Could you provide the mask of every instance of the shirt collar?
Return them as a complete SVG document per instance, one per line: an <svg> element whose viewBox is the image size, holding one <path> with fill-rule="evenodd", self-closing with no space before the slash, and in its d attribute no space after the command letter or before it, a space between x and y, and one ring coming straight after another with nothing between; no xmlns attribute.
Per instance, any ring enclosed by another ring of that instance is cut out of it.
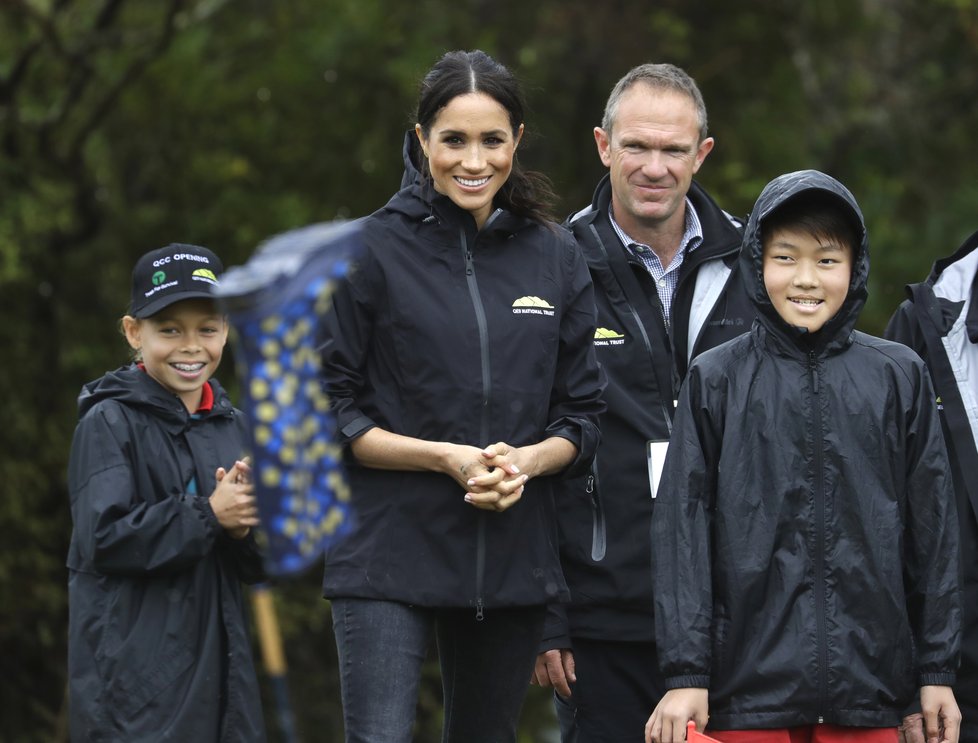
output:
<svg viewBox="0 0 978 743"><path fill-rule="evenodd" d="M684 254L693 252L703 241L702 225L697 213L690 199L686 196L685 203L685 225L679 253ZM612 227L623 244L630 252L634 253L633 246L640 246L651 250L651 246L633 239L625 233L614 217L613 206L609 203L609 217Z"/></svg>
<svg viewBox="0 0 978 743"><path fill-rule="evenodd" d="M195 414L201 414L209 412L213 409L215 397L210 381L208 381L203 385L201 399Z"/></svg>

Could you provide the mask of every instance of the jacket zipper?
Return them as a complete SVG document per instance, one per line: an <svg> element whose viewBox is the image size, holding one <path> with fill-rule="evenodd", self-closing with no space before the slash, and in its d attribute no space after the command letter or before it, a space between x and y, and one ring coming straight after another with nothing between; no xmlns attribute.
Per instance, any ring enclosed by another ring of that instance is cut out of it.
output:
<svg viewBox="0 0 978 743"><path fill-rule="evenodd" d="M463 255L467 284L474 308L479 331L483 395L480 425L480 445L485 446L489 445L489 422L488 415L491 392L491 373L487 322L475 272L474 261L464 228L459 227L460 245ZM486 555L486 513L481 511L478 513L476 551L476 619L481 622L484 618L484 578Z"/></svg>
<svg viewBox="0 0 978 743"><path fill-rule="evenodd" d="M815 584L816 624L818 651L819 723L823 722L822 710L828 697L827 686L827 667L828 663L827 650L825 583L825 507L822 450L823 424L819 396L819 380L815 351L810 351L809 356L809 367L814 399L815 434L815 472L816 482L815 493L816 542L815 549Z"/></svg>
<svg viewBox="0 0 978 743"><path fill-rule="evenodd" d="M606 523L600 496L597 455L595 456L585 483L585 491L590 497L592 509L592 538L591 559L595 562L601 562L605 556L607 540Z"/></svg>

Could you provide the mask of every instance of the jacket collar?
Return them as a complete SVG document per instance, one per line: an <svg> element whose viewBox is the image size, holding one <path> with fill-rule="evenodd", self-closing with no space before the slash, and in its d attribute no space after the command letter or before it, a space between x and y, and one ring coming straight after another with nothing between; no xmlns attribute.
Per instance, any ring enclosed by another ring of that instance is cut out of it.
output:
<svg viewBox="0 0 978 743"><path fill-rule="evenodd" d="M182 401L174 394L167 390L148 374L142 371L133 363L108 373L84 386L78 398L79 418L98 402L109 399L116 400L132 407L148 409L159 419L168 430L178 432L186 426L191 417ZM215 378L210 378L209 383L214 396L212 409L207 416L230 416L233 409L227 394Z"/></svg>
<svg viewBox="0 0 978 743"><path fill-rule="evenodd" d="M704 242L684 260L684 272L691 270L704 262L718 258L731 259L740 251L741 243L740 222L720 208L704 189L693 180L687 195L696 212L701 224ZM605 174L597 185L590 205L568 217L566 223L586 244L591 242L587 237L589 225L606 223L611 227L607 217L611 202L612 191L609 174Z"/></svg>

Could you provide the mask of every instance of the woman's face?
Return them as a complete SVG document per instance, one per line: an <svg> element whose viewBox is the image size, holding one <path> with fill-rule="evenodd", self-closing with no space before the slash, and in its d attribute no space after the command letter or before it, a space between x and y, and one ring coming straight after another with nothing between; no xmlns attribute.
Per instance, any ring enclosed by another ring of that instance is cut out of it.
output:
<svg viewBox="0 0 978 743"><path fill-rule="evenodd" d="M461 208L471 213L480 230L492 212L493 199L511 173L515 151L523 132L522 123L514 137L506 109L493 98L482 93L471 93L455 97L436 115L426 139L420 124L416 124L416 132L427 158L435 190L448 197Z"/></svg>

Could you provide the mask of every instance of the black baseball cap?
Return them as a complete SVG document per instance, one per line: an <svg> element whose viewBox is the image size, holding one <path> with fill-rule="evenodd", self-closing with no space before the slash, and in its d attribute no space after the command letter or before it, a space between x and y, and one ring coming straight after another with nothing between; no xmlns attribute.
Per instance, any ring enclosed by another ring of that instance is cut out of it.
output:
<svg viewBox="0 0 978 743"><path fill-rule="evenodd" d="M209 249L189 244L173 243L165 247L148 252L138 260L133 270L130 315L136 318L147 318L178 301L194 298L213 298L219 275L223 272L223 266L219 258Z"/></svg>

